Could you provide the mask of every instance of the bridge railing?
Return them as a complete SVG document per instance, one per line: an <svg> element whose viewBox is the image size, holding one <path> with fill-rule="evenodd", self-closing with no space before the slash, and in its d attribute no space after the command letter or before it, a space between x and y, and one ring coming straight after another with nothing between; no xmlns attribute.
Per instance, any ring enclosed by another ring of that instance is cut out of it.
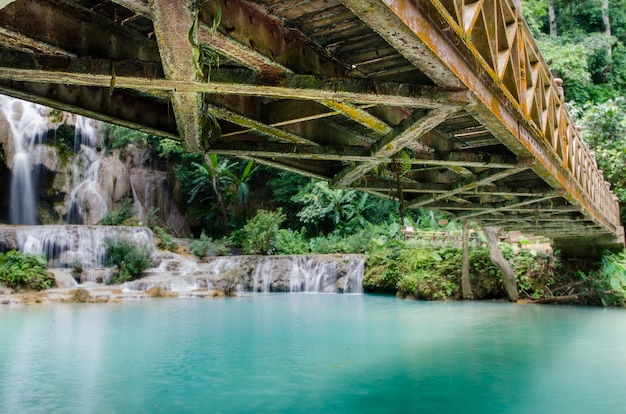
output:
<svg viewBox="0 0 626 414"><path fill-rule="evenodd" d="M595 157L586 145L568 113L564 100L561 85L553 78L521 13L521 4L514 0L489 0L484 2L472 0L427 0L444 20L438 23L443 30L453 30L480 64L481 68L501 90L526 124L545 145L577 184L579 190L610 224L615 227L619 226L619 209L616 197L610 190L602 172L598 169Z"/></svg>

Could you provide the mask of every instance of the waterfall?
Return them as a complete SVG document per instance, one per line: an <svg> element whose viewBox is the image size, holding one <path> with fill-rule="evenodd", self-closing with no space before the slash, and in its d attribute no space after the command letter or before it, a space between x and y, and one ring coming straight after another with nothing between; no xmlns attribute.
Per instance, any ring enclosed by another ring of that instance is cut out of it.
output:
<svg viewBox="0 0 626 414"><path fill-rule="evenodd" d="M35 156L37 144L41 144L51 124L48 119L49 109L29 102L0 95L0 110L7 121L12 141L12 172L9 193L9 223L14 224L23 224L32 225L37 224L37 193L36 188L39 168L46 160L40 157L47 155ZM97 121L78 115L73 115L74 123L74 153L67 205L67 214L63 217L69 224L94 224L108 213L107 203L101 194L98 184L98 173L101 157L96 148L97 134Z"/></svg>
<svg viewBox="0 0 626 414"><path fill-rule="evenodd" d="M83 268L94 268L103 267L105 259L105 238L122 238L140 245L154 246L152 231L143 227L88 226L66 225L50 225L48 226L3 226L1 231L5 239L15 238L20 251L26 253L41 254L47 257L51 267L70 267L79 262ZM7 235L13 231L15 235Z"/></svg>
<svg viewBox="0 0 626 414"><path fill-rule="evenodd" d="M67 214L65 218L68 224L95 224L107 214L108 210L107 204L100 191L98 184L98 174L101 157L96 148L96 121L76 114L74 146L76 154L72 167L72 189L69 196Z"/></svg>
<svg viewBox="0 0 626 414"><path fill-rule="evenodd" d="M364 266L364 258L359 255L330 256L324 255L296 255L294 256L256 257L256 263L251 265L252 271L251 290L255 292L288 292L295 293L299 292L316 293L363 293L362 282Z"/></svg>
<svg viewBox="0 0 626 414"><path fill-rule="evenodd" d="M195 291L202 290L222 289L225 282L225 275L233 272L239 279L238 293L248 291L261 293L278 292L305 293L363 293L362 283L364 260L363 255L305 255L283 256L236 256L211 258L206 262L198 262L187 257L169 252L158 252L155 258L159 263L158 267L148 270L143 278L124 283L121 288L124 292L144 291L157 287L167 291L181 292L192 297Z"/></svg>
<svg viewBox="0 0 626 414"><path fill-rule="evenodd" d="M253 291L270 292L272 279L273 274L271 269L272 261L265 259L261 259L260 263L255 268L252 287Z"/></svg>
<svg viewBox="0 0 626 414"><path fill-rule="evenodd" d="M9 221L14 224L28 224L32 225L37 223L36 212L36 178L34 166L35 163L31 156L34 145L41 142L43 136L48 128L47 109L42 106L0 95L0 108L8 123L13 146L13 162L9 198L10 202Z"/></svg>

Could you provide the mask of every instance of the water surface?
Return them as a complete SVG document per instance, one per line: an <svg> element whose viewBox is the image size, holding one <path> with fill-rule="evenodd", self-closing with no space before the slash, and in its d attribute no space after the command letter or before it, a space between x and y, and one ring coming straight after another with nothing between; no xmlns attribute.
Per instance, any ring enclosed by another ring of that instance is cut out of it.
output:
<svg viewBox="0 0 626 414"><path fill-rule="evenodd" d="M0 308L0 413L156 413L279 412L326 413L330 412L505 413L626 413L626 311L610 309L521 305L502 303L442 303L403 301L394 298L367 295L262 294L232 299L173 299L104 304L60 304L40 306L8 306Z"/></svg>

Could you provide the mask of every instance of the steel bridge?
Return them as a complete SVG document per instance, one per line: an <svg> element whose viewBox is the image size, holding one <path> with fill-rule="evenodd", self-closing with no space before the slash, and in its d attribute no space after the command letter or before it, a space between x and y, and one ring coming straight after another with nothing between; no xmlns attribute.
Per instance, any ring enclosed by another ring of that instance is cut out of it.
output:
<svg viewBox="0 0 626 414"><path fill-rule="evenodd" d="M169 138L182 140L188 150L237 156L329 181L333 187L351 187L387 197L402 199L407 207L444 211L454 217L551 237L556 247L574 252L578 246L592 255L605 247L624 246L618 202L564 106L562 84L552 77L523 18L519 1L513 0L3 0L0 11L0 93L5 94Z"/></svg>

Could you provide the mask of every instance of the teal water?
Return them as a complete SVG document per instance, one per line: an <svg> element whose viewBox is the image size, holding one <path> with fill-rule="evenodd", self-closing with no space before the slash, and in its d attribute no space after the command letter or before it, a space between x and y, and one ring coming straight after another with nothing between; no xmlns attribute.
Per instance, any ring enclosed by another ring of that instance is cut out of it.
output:
<svg viewBox="0 0 626 414"><path fill-rule="evenodd" d="M401 413L626 413L626 311L611 309L521 305L501 303L434 303L397 300L393 298L363 295L262 294L232 299L174 299L104 304L62 304L0 308L0 413L271 413Z"/></svg>

